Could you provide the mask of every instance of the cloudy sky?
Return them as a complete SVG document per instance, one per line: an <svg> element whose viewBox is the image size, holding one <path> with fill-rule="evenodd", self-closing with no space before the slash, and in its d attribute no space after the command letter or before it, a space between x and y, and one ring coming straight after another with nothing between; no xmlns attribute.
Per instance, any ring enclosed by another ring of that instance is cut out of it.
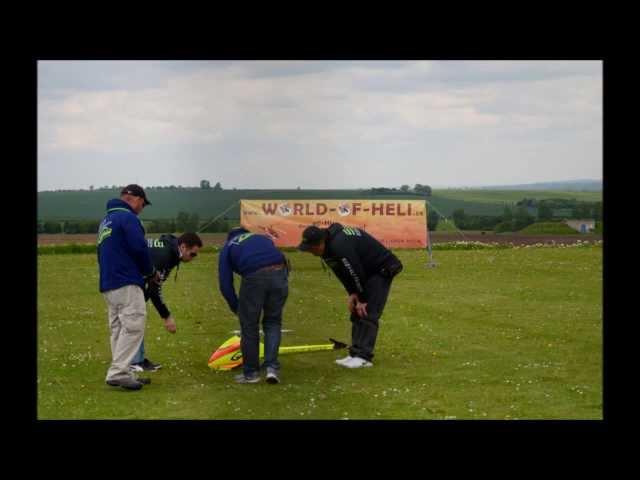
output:
<svg viewBox="0 0 640 480"><path fill-rule="evenodd" d="M426 184L434 187L491 185L602 178L602 61L39 61L38 66L38 191L124 184L196 186L203 178L227 188L358 188Z"/></svg>

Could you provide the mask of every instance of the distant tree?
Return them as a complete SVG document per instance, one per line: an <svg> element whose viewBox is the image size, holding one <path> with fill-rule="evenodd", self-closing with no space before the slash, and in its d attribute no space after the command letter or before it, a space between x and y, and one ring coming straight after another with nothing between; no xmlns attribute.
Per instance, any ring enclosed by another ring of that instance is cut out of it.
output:
<svg viewBox="0 0 640 480"><path fill-rule="evenodd" d="M526 206L521 206L517 208L515 213L513 217L513 223L514 227L513 231L518 231L535 222L534 218L528 211Z"/></svg>
<svg viewBox="0 0 640 480"><path fill-rule="evenodd" d="M48 233L53 234L62 232L61 231L61 222L45 221L43 226L44 232L44 233Z"/></svg>
<svg viewBox="0 0 640 480"><path fill-rule="evenodd" d="M437 227L440 217L440 215L435 211L429 211L427 218L427 227L429 231L434 231L438 228Z"/></svg>
<svg viewBox="0 0 640 480"><path fill-rule="evenodd" d="M464 210L465 209L457 209L453 211L452 216L455 225L459 228L462 226L465 220L466 216Z"/></svg>
<svg viewBox="0 0 640 480"><path fill-rule="evenodd" d="M504 210L502 216L503 222L511 222L513 219L513 213L512 209L510 205L505 204Z"/></svg>
<svg viewBox="0 0 640 480"><path fill-rule="evenodd" d="M580 202L575 205L572 212L572 217L575 219L582 219L592 217L592 207L586 202Z"/></svg>
<svg viewBox="0 0 640 480"><path fill-rule="evenodd" d="M209 189L211 188L210 183L208 180L204 180L204 179L200 181L200 188L203 189Z"/></svg>
<svg viewBox="0 0 640 480"><path fill-rule="evenodd" d="M549 221L553 219L553 209L543 201L539 203L537 215L539 221Z"/></svg>
<svg viewBox="0 0 640 480"><path fill-rule="evenodd" d="M189 223L189 216L188 212L180 211L177 216L175 220L175 223L176 231L181 232L185 232L188 230L187 227Z"/></svg>
<svg viewBox="0 0 640 480"><path fill-rule="evenodd" d="M402 185L400 188L400 190L404 192L408 192L410 188L409 185Z"/></svg>
<svg viewBox="0 0 640 480"><path fill-rule="evenodd" d="M213 190L216 191L222 191L223 189L220 182L217 182L214 187Z"/></svg>
<svg viewBox="0 0 640 480"><path fill-rule="evenodd" d="M195 213L190 215L188 212L180 211L177 216L175 222L175 227L176 231L181 232L193 232L197 231L199 224L199 216Z"/></svg>
<svg viewBox="0 0 640 480"><path fill-rule="evenodd" d="M90 191L93 191L94 189L94 185L90 185L89 188Z"/></svg>
<svg viewBox="0 0 640 480"><path fill-rule="evenodd" d="M432 190L430 186L428 185L416 184L414 187L414 191L417 193L421 193L425 195L426 196L431 196L432 194Z"/></svg>
<svg viewBox="0 0 640 480"><path fill-rule="evenodd" d="M596 202L593 209L593 218L597 221L601 221L602 219L602 202Z"/></svg>

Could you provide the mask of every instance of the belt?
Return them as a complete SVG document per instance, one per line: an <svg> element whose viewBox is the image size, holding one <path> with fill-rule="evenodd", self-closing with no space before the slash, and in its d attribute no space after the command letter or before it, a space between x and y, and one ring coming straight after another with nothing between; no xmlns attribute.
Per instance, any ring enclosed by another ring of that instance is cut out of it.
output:
<svg viewBox="0 0 640 480"><path fill-rule="evenodd" d="M284 268L285 268L285 264L276 264L274 265L266 266L261 268L256 271L258 272L269 271L273 271L280 270Z"/></svg>

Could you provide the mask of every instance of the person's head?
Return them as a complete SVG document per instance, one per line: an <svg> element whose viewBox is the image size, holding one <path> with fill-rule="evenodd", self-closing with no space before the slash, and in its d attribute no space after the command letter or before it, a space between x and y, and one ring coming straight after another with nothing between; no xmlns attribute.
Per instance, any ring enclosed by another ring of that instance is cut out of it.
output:
<svg viewBox="0 0 640 480"><path fill-rule="evenodd" d="M302 240L298 247L299 250L309 252L316 256L320 256L324 254L327 233L326 230L312 225L308 227L303 231Z"/></svg>
<svg viewBox="0 0 640 480"><path fill-rule="evenodd" d="M142 187L138 185L134 184L130 184L122 189L120 199L129 204L134 211L138 214L143 210L145 206L152 204L147 198L145 193Z"/></svg>
<svg viewBox="0 0 640 480"><path fill-rule="evenodd" d="M178 246L180 253L182 262L189 262L198 255L199 251L203 244L199 236L195 233L188 232L181 235L178 239Z"/></svg>

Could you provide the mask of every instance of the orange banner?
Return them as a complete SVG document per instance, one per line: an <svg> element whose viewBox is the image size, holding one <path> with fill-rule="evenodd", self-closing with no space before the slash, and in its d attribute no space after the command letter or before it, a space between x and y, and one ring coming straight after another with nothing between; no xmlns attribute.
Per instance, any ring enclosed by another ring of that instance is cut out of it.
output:
<svg viewBox="0 0 640 480"><path fill-rule="evenodd" d="M356 227L366 231L388 248L425 248L427 244L427 212L425 202L412 200L241 200L241 225L252 232L265 234L272 238L277 246L282 247L296 246L300 243L303 230L310 225L326 228L332 223L339 223L345 226Z"/></svg>

